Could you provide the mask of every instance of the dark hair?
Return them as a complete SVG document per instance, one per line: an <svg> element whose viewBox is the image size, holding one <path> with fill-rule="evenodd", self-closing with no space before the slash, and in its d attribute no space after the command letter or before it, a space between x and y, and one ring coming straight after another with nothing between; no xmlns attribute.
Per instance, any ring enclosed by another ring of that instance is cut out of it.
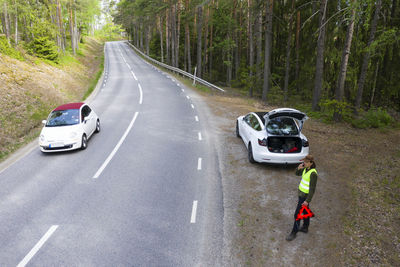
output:
<svg viewBox="0 0 400 267"><path fill-rule="evenodd" d="M314 161L310 161L312 162L312 166L311 164L310 169L316 168L316 165Z"/></svg>

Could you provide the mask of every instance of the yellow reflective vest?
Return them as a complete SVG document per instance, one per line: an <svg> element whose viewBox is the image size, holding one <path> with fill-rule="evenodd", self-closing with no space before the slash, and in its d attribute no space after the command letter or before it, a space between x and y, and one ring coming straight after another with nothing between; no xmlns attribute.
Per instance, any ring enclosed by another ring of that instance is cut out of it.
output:
<svg viewBox="0 0 400 267"><path fill-rule="evenodd" d="M316 169L310 169L307 173L305 167L302 174L302 178L299 185L299 190L307 194L309 193L310 177L313 172L317 173Z"/></svg>

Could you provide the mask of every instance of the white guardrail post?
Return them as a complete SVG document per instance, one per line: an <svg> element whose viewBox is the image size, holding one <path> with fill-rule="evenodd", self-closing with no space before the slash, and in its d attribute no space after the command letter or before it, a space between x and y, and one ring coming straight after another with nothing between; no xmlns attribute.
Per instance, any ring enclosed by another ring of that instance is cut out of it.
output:
<svg viewBox="0 0 400 267"><path fill-rule="evenodd" d="M132 48L144 57L149 60L158 65L170 70L181 74L189 78L195 80L193 81L193 85L194 85L196 81L208 87L219 90L220 91L225 92L225 90L200 78L195 76L196 74L196 67L195 70L195 74L193 75L178 68L170 66L166 64L160 62L146 55L133 45L129 42L127 42Z"/></svg>

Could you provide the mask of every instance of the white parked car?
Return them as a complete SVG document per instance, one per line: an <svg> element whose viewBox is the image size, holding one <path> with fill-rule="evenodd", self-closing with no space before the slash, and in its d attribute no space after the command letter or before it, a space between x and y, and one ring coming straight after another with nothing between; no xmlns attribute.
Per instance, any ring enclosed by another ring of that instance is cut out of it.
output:
<svg viewBox="0 0 400 267"><path fill-rule="evenodd" d="M39 138L39 147L42 152L52 152L65 151L77 149L86 149L88 141L92 134L100 131L100 120L96 113L86 103L69 103L58 107L52 111L46 120L42 121L44 125Z"/></svg>
<svg viewBox="0 0 400 267"><path fill-rule="evenodd" d="M304 123L308 118L305 114L295 109L287 108L280 108L267 112L252 112L246 115L237 118L236 129L236 135L242 139L248 150L248 158L251 163L259 162L260 163L272 163L295 164L300 163L300 160L309 154L309 144L307 139L301 132Z"/></svg>

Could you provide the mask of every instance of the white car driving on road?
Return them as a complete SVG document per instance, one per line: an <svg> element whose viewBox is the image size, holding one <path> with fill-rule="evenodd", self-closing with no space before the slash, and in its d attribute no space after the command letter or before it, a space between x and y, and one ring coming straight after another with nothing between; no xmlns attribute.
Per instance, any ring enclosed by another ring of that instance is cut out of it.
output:
<svg viewBox="0 0 400 267"><path fill-rule="evenodd" d="M236 127L236 135L242 138L248 150L248 158L251 163L259 162L260 163L271 163L296 164L300 162L303 158L309 154L309 144L307 139L301 132L304 122L308 117L303 113L295 109L289 108L280 108L267 112L251 112L246 115L237 118Z"/></svg>
<svg viewBox="0 0 400 267"><path fill-rule="evenodd" d="M86 104L81 102L79 103L71 103L62 105L53 110L48 117L47 120L41 121L44 125L39 138L39 147L42 152L52 152L65 151L77 149L86 149L88 141L92 134L100 131L100 120L96 113Z"/></svg>

